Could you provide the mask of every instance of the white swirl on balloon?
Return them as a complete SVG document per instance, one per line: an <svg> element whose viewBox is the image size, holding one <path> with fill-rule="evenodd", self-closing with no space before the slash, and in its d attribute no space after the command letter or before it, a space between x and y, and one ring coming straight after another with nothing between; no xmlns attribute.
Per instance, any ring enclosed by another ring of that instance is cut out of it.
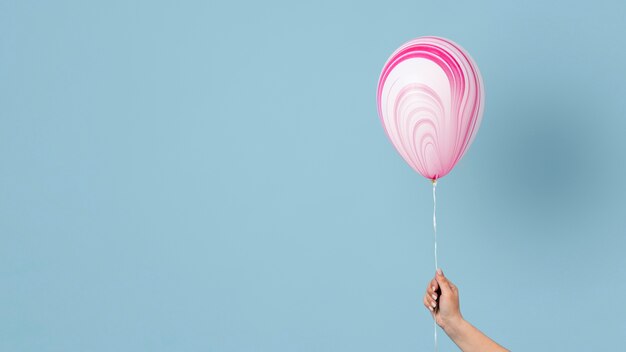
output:
<svg viewBox="0 0 626 352"><path fill-rule="evenodd" d="M471 58L460 46L449 40L437 37L420 37L406 43L394 52L384 66L380 76L377 93L378 112L386 132L393 145L407 163L415 170L427 178L435 180L448 174L465 153L474 139L482 118L484 102L484 93L482 79L477 66Z"/></svg>

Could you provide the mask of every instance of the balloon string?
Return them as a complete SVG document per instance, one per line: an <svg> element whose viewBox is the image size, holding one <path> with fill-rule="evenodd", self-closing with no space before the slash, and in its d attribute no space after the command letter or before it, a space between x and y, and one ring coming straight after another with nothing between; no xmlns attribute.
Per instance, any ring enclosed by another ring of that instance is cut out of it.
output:
<svg viewBox="0 0 626 352"><path fill-rule="evenodd" d="M435 178L432 182L433 186L433 218L434 240L434 252L435 268L435 272L438 268L437 245L437 234L436 211L436 188L437 182ZM437 326L435 314L433 311L434 341L434 348L435 352L439 351L438 350Z"/></svg>
<svg viewBox="0 0 626 352"><path fill-rule="evenodd" d="M436 211L436 189L437 181L433 180L433 218L434 240L434 252L435 268L435 272L439 267L438 268L437 248L437 232Z"/></svg>

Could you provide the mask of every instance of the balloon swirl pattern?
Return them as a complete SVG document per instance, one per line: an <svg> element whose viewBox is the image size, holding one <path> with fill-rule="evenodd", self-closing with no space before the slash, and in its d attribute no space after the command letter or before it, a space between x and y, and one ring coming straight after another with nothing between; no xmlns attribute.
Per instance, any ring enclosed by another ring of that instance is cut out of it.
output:
<svg viewBox="0 0 626 352"><path fill-rule="evenodd" d="M436 37L419 37L404 44L394 52L383 67L379 80L377 92L378 113L387 135L398 152L413 169L428 179L436 180L448 174L469 148L480 126L484 108L484 92L482 78L477 66L467 52L457 44L447 39Z"/></svg>

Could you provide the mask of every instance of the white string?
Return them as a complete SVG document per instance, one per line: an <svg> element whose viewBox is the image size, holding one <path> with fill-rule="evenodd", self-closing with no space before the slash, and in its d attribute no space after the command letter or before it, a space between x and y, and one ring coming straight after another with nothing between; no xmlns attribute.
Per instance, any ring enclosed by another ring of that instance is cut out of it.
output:
<svg viewBox="0 0 626 352"><path fill-rule="evenodd" d="M432 180L433 188L433 218L434 240L434 252L435 268L435 272L438 268L437 247L437 235L436 212L436 187L437 183L436 179ZM435 352L439 351L438 350L437 326L436 319L434 312L433 313L434 339L434 348Z"/></svg>
<svg viewBox="0 0 626 352"><path fill-rule="evenodd" d="M437 181L433 179L433 205L434 203L433 210L433 217L434 239L434 252L435 266L435 270L439 269L438 265L437 250L437 233L436 212L436 189Z"/></svg>

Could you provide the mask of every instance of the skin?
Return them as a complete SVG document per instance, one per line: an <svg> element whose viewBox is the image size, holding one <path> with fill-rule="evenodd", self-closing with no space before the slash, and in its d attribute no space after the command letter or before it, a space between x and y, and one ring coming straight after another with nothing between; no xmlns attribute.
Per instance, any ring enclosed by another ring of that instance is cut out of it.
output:
<svg viewBox="0 0 626 352"><path fill-rule="evenodd" d="M434 277L428 285L423 300L424 306L430 311L437 323L463 352L502 352L508 350L496 343L464 319L460 311L458 288L452 282L446 278L441 269L438 269Z"/></svg>

